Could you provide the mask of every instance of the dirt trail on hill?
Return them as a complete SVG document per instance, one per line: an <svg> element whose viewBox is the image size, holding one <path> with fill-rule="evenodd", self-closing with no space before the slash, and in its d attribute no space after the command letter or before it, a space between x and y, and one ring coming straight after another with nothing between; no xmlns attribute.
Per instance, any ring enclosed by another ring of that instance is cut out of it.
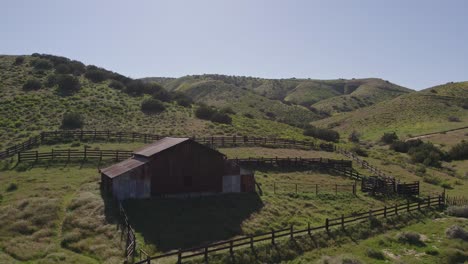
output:
<svg viewBox="0 0 468 264"><path fill-rule="evenodd" d="M420 139L430 137L434 135L450 132L466 129L468 128L468 126L464 126L466 127L457 128L443 131L429 133L420 135L405 139L405 141Z"/></svg>

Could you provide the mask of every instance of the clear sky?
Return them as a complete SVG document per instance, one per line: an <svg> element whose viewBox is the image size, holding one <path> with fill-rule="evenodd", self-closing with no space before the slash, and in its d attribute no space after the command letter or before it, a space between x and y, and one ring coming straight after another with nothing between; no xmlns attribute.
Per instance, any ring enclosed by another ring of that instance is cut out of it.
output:
<svg viewBox="0 0 468 264"><path fill-rule="evenodd" d="M131 77L163 76L176 77L191 74L213 73L278 78L300 77L319 79L379 77L413 89L421 89L451 81L468 81L468 1L460 0L433 1L429 0L332 0L314 1L234 0L230 1L216 0L121 1L89 0L72 1L62 0L0 0L0 54L30 54L36 52L65 56L112 70Z"/></svg>

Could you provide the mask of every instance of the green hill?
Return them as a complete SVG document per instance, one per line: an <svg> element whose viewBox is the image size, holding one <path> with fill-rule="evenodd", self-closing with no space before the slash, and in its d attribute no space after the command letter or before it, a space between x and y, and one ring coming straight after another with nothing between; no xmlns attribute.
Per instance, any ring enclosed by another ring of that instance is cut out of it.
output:
<svg viewBox="0 0 468 264"><path fill-rule="evenodd" d="M354 130L360 132L364 138L372 139L376 139L381 136L383 132L394 131L398 133L401 137L406 137L411 134L414 135L439 131L443 131L454 128L463 127L468 125L468 82L461 82L459 83L450 83L438 86L417 92L408 94L364 108L348 113L339 114L319 121L313 122L314 125L332 128L343 133L349 133Z"/></svg>
<svg viewBox="0 0 468 264"><path fill-rule="evenodd" d="M293 138L304 138L301 129L273 120L255 118L263 116L259 111L254 118L245 117L241 114L232 115L232 125L214 123L196 118L193 113L195 106L182 107L172 100L163 103L165 110L159 113L151 114L142 112L141 107L142 101L151 97L150 93L143 91L139 92L135 81L118 74L61 57L35 54L32 56L0 56L0 150L41 131L60 129L63 115L67 112L76 112L82 115L85 121L84 129L99 129L126 130L175 135L240 135L275 136ZM69 94L62 94L56 83L50 83L59 72L61 76L74 76L78 79L80 87L77 91ZM285 112L291 109L298 111L296 115L302 118L302 114L308 110L297 107L291 107L284 105ZM22 86L29 80L34 80L38 82L40 87L26 89ZM278 110L283 106L280 102L276 102ZM265 101L265 112L269 111L268 105ZM99 79L100 74L104 74L104 79ZM308 118L316 117L311 113ZM287 113L294 115L292 110ZM165 78L168 82L173 79Z"/></svg>
<svg viewBox="0 0 468 264"><path fill-rule="evenodd" d="M347 80L343 79L333 80L289 79L268 79L240 76L232 76L207 74L201 75L187 76L170 80L163 79L164 85L168 90L186 92L195 100L210 102L210 98L205 98L204 94L216 92L218 98L222 97L225 103L230 104L232 92L241 93L246 97L252 97L257 101L263 98L281 102L293 106L303 106L312 111L315 115L302 111L306 115L306 119L313 119L322 118L327 114L350 111L394 98L413 91L411 90L380 79L373 78L367 79L357 79ZM250 112L257 115L262 106L255 107ZM161 78L143 78L147 81L160 81ZM277 102L267 101L273 107L279 106ZM286 111L298 112L297 108L293 107ZM282 105L283 109L288 107Z"/></svg>

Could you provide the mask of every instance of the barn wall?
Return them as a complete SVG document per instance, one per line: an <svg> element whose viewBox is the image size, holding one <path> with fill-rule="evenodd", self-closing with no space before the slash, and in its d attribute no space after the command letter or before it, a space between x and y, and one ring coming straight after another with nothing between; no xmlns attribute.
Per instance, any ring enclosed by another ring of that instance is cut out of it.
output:
<svg viewBox="0 0 468 264"><path fill-rule="evenodd" d="M121 200L132 198L149 198L151 193L150 184L150 178L147 173L146 173L148 169L146 165L141 166L136 168L112 179L112 193L114 198Z"/></svg>
<svg viewBox="0 0 468 264"><path fill-rule="evenodd" d="M153 156L148 163L149 167L149 173L151 176L151 194L154 195L180 193L207 192L209 193L222 191L222 177L224 173L224 156L219 153L197 143L192 141L186 141Z"/></svg>

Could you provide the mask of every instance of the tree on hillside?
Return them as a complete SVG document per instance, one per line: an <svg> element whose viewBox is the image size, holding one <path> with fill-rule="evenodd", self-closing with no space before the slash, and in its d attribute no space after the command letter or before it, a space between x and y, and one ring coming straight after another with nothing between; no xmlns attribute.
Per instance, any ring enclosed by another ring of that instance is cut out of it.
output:
<svg viewBox="0 0 468 264"><path fill-rule="evenodd" d="M92 68L91 69L87 69L84 75L85 77L95 83L98 83L103 81L107 79L108 77L107 73L104 71L100 69L96 69Z"/></svg>
<svg viewBox="0 0 468 264"><path fill-rule="evenodd" d="M396 133L395 132L392 132L388 133L384 133L384 135L382 136L380 141L386 144L390 144L399 139L398 138L398 137Z"/></svg>
<svg viewBox="0 0 468 264"><path fill-rule="evenodd" d="M340 137L339 133L335 131L330 129L320 128L309 125L307 125L303 133L305 136L309 136L321 139L326 141L337 142L338 142Z"/></svg>
<svg viewBox="0 0 468 264"><path fill-rule="evenodd" d="M58 91L63 95L69 95L79 91L80 87L81 87L78 78L75 77L70 75L57 75L57 79Z"/></svg>
<svg viewBox="0 0 468 264"><path fill-rule="evenodd" d="M31 64L34 68L34 69L39 70L47 70L52 69L53 65L49 60L40 58L32 61Z"/></svg>
<svg viewBox="0 0 468 264"><path fill-rule="evenodd" d="M462 141L451 148L448 153L451 159L456 160L464 160L468 159L468 142L466 141Z"/></svg>
<svg viewBox="0 0 468 264"><path fill-rule="evenodd" d="M165 107L163 103L159 100L153 98L149 98L144 100L141 105L141 110L146 113L156 113L161 112L165 110Z"/></svg>
<svg viewBox="0 0 468 264"><path fill-rule="evenodd" d="M84 117L78 113L72 112L67 112L69 113L65 113L62 119L62 123L61 128L64 129L78 129L83 127L84 125Z"/></svg>
<svg viewBox="0 0 468 264"><path fill-rule="evenodd" d="M23 89L28 91L29 90L37 90L41 88L42 86L41 82L37 79L33 78L29 79L28 79L23 86Z"/></svg>
<svg viewBox="0 0 468 264"><path fill-rule="evenodd" d="M210 120L213 115L217 112L216 109L213 108L204 104L201 104L195 111L195 116L200 119Z"/></svg>
<svg viewBox="0 0 468 264"><path fill-rule="evenodd" d="M20 65L24 62L25 58L23 56L19 56L15 58L14 66L15 65Z"/></svg>

